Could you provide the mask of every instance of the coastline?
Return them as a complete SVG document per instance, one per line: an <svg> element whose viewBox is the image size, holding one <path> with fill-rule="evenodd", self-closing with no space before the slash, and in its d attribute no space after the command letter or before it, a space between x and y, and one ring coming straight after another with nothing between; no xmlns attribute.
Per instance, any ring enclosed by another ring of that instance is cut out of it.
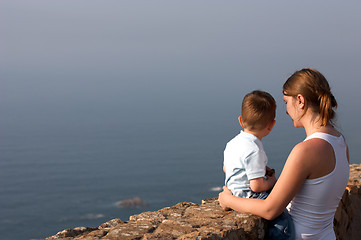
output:
<svg viewBox="0 0 361 240"><path fill-rule="evenodd" d="M45 239L46 240L64 239L68 240L93 239L114 239L135 240L142 239L146 240L157 239L236 239L264 239L265 233L267 229L267 224L265 220L254 215L229 211L227 212L222 210L218 203L217 198L210 198L202 201L201 205L189 202L182 202L170 207L164 208L154 212L145 212L130 217L128 222L117 218L102 224L97 228L79 227L72 229L66 229L56 234ZM359 227L361 223L361 188L361 164L352 164L350 167L350 175L348 183L335 215L334 228L336 235L338 239L357 239L361 234L361 230Z"/></svg>

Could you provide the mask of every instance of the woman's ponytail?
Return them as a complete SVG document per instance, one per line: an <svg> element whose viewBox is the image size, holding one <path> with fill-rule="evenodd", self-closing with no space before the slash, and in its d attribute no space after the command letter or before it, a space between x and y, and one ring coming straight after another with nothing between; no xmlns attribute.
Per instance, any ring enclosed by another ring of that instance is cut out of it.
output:
<svg viewBox="0 0 361 240"><path fill-rule="evenodd" d="M334 117L335 113L333 109L333 107L337 107L337 103L335 99L331 93L322 93L324 94L320 94L318 98L319 102L319 109L320 117L322 122L321 126L326 126L330 120L331 121Z"/></svg>

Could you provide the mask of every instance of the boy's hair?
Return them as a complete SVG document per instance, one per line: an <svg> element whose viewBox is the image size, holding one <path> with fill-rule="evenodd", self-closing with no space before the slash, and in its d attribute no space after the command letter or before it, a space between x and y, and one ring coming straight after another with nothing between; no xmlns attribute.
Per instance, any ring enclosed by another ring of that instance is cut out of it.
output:
<svg viewBox="0 0 361 240"><path fill-rule="evenodd" d="M273 97L268 93L260 90L256 90L247 94L244 98L242 104L242 114L241 112L243 127L252 130L260 130L265 128L270 123L275 119L276 113L276 103Z"/></svg>

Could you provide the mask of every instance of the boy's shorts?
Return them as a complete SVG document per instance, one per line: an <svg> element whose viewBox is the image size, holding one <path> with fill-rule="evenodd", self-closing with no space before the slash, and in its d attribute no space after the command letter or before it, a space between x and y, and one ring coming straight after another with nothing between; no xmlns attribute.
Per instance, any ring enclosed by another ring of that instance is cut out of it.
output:
<svg viewBox="0 0 361 240"><path fill-rule="evenodd" d="M276 240L291 240L295 239L295 231L293 221L290 215L287 210L286 208L281 215L276 218L272 220L268 221L268 231L266 237L266 239ZM266 199L270 193L270 191L257 193L252 191L250 197L248 198L251 198Z"/></svg>
<svg viewBox="0 0 361 240"><path fill-rule="evenodd" d="M270 193L270 191L260 192L259 193L251 191L251 194L249 198L265 199L267 198Z"/></svg>

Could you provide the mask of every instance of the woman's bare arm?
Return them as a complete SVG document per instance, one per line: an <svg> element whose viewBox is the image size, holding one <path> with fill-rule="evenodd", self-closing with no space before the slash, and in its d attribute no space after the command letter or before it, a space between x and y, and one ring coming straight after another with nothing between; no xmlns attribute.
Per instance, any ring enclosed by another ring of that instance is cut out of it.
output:
<svg viewBox="0 0 361 240"><path fill-rule="evenodd" d="M288 158L282 172L271 193L265 200L261 199L255 199L241 198L233 196L231 192L226 188L219 195L219 202L223 208L230 208L240 212L245 212L257 215L267 219L273 219L282 213L282 212L299 190L307 177L309 176L310 170L310 160L308 158L306 149L310 147L305 141L295 146Z"/></svg>

